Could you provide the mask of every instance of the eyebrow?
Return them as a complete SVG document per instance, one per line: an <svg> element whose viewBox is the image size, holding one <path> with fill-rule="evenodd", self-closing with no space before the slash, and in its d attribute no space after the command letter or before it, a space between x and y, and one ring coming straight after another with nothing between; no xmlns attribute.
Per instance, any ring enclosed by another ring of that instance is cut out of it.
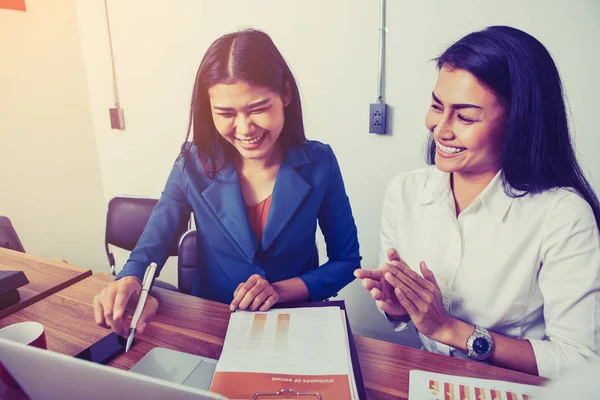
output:
<svg viewBox="0 0 600 400"><path fill-rule="evenodd" d="M458 104L454 104L450 105L452 108L457 109L474 108L478 109L482 109L482 107L471 104L465 103L460 103ZM442 101L436 96L434 92L432 92L432 97L434 101L442 105L443 105Z"/></svg>
<svg viewBox="0 0 600 400"><path fill-rule="evenodd" d="M270 102L271 98L266 98L268 99L261 100L250 104L244 107L244 109L250 109L258 107L265 105ZM214 106L212 107L216 110L227 111L234 111L235 109L230 107Z"/></svg>

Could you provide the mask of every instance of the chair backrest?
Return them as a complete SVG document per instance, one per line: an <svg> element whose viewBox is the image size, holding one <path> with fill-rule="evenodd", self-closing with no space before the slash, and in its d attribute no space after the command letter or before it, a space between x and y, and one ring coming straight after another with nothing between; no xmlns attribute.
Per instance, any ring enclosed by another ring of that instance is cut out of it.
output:
<svg viewBox="0 0 600 400"><path fill-rule="evenodd" d="M194 273L197 263L197 230L188 230L181 238L178 249L178 289L181 293L190 294L193 286L194 277Z"/></svg>
<svg viewBox="0 0 600 400"><path fill-rule="evenodd" d="M197 230L188 230L181 238L179 243L178 258L178 289L181 293L190 294L194 283L194 273L197 263ZM316 242L313 255L313 262L316 268L319 266L319 257Z"/></svg>
<svg viewBox="0 0 600 400"><path fill-rule="evenodd" d="M135 248L144 229L148 222L152 212L159 200L156 199L136 197L116 196L109 202L106 221L105 242L105 247L111 270L114 270L115 261L114 256L110 251L108 245L113 245L120 248L131 251ZM168 256L176 256L178 253L178 247L179 237L187 230L189 219L177 230L176 238L169 246Z"/></svg>
<svg viewBox="0 0 600 400"><path fill-rule="evenodd" d="M25 251L21 242L9 218L4 216L0 216L0 247L5 248L25 253Z"/></svg>

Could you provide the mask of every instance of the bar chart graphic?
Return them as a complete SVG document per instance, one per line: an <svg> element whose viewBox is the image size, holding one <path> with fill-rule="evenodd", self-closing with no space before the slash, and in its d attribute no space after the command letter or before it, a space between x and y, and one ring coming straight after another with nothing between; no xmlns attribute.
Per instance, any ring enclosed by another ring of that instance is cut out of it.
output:
<svg viewBox="0 0 600 400"><path fill-rule="evenodd" d="M287 343L289 333L290 325L290 314L277 314L276 326L275 337L276 344L282 345Z"/></svg>
<svg viewBox="0 0 600 400"><path fill-rule="evenodd" d="M475 393L475 400L485 400L489 399L486 397L486 390L479 387L475 387L474 389Z"/></svg>
<svg viewBox="0 0 600 400"><path fill-rule="evenodd" d="M536 386L500 381L488 380L433 373L432 372L412 370L410 371L409 392L409 398L412 400L471 400L536 400L539 396L541 388Z"/></svg>
<svg viewBox="0 0 600 400"><path fill-rule="evenodd" d="M267 314L260 314L256 313L258 314L254 314L251 326L250 334L248 344L249 349L254 350L258 350L262 341L265 329L265 325L267 320Z"/></svg>
<svg viewBox="0 0 600 400"><path fill-rule="evenodd" d="M439 382L434 380L429 380L429 389L431 390L431 394L433 395L437 395L439 392Z"/></svg>
<svg viewBox="0 0 600 400"><path fill-rule="evenodd" d="M454 384L448 382L444 382L444 400L455 400Z"/></svg>
<svg viewBox="0 0 600 400"><path fill-rule="evenodd" d="M471 400L470 395L470 388L467 386L463 385L459 385L459 395L460 400Z"/></svg>

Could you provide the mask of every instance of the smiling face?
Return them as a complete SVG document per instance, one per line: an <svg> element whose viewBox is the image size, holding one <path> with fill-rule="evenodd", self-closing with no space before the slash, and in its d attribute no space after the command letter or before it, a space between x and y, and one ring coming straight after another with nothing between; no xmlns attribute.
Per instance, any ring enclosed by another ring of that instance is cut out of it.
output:
<svg viewBox="0 0 600 400"><path fill-rule="evenodd" d="M506 110L500 98L482 84L470 73L464 70L443 67L440 71L437 82L432 94L432 103L426 115L426 125L435 140L436 146L435 165L444 172L478 176L497 173L501 165L501 153L506 123Z"/></svg>
<svg viewBox="0 0 600 400"><path fill-rule="evenodd" d="M284 99L278 94L269 88L256 85L243 81L237 81L232 84L217 84L209 88L208 92L214 125L221 136L235 147L242 159L260 159L268 161L278 154L280 150L277 142L284 125L284 109L289 103L289 95Z"/></svg>

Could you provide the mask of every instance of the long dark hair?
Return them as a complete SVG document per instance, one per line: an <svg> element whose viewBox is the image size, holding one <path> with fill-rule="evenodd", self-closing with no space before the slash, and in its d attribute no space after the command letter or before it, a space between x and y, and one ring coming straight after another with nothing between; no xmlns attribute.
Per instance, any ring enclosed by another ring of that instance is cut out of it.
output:
<svg viewBox="0 0 600 400"><path fill-rule="evenodd" d="M600 226L600 203L578 164L570 135L561 81L556 65L546 48L534 37L520 30L505 26L492 26L483 30L469 34L453 44L436 59L438 70L444 66L467 71L476 77L478 81L504 100L508 110L506 130L501 159L504 191L510 196L518 197L559 187L574 189L588 202L593 210L597 225ZM425 158L431 166L435 163L435 143L430 135Z"/></svg>
<svg viewBox="0 0 600 400"><path fill-rule="evenodd" d="M217 84L232 84L240 80L269 88L284 98L288 84L291 95L290 103L284 108L284 126L278 141L285 148L304 143L306 139L304 131L300 96L297 84L289 67L270 37L262 31L248 29L227 34L214 41L205 53L198 70L193 91L187 135L180 156L186 157L189 155L187 143L191 132L193 132L193 141L197 148L202 167L207 175L212 179L218 171L225 167L231 158L233 148L217 131L212 118L208 89Z"/></svg>

